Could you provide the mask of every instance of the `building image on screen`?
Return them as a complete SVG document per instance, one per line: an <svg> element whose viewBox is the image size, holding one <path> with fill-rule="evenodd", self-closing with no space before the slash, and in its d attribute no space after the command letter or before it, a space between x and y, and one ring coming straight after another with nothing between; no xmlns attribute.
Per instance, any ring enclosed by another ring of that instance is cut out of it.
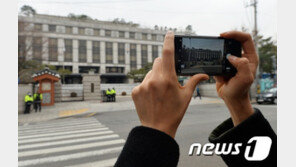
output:
<svg viewBox="0 0 296 167"><path fill-rule="evenodd" d="M214 70L222 70L222 65L224 46L224 39L219 39L197 38L183 38L182 43L182 59L183 65L182 63L181 68L183 73L202 72L206 69L209 70L213 69Z"/></svg>

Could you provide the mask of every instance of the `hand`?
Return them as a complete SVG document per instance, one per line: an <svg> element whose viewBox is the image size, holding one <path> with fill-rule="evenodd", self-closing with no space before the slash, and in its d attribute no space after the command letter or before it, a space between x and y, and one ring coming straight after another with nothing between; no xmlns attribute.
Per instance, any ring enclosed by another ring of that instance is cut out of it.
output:
<svg viewBox="0 0 296 167"><path fill-rule="evenodd" d="M242 43L243 51L242 57L240 58L233 56L228 57L229 62L237 69L237 74L233 77L229 79L225 77L219 76L215 76L217 93L223 99L229 110L235 127L237 125L249 117L254 112L249 99L249 91L252 84L256 76L256 71L258 64L258 56L257 56L253 41L250 34L236 31L231 31L224 33L220 34L220 36L226 38L230 39L234 39Z"/></svg>
<svg viewBox="0 0 296 167"><path fill-rule="evenodd" d="M185 113L190 101L196 86L200 81L205 80L209 78L206 74L198 74L191 77L185 86L181 86L178 81L175 69L174 56L174 36L173 32L168 32L165 38L163 47L162 56L155 59L152 69L146 76L141 84L133 89L132 96L140 121L142 125L162 131L174 138L178 127Z"/></svg>

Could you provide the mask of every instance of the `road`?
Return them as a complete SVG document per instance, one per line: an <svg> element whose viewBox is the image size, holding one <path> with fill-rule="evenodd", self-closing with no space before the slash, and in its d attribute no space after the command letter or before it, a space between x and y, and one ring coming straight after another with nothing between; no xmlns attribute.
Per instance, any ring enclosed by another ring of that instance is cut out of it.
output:
<svg viewBox="0 0 296 167"><path fill-rule="evenodd" d="M63 119L58 119L35 124L19 126L19 166L41 167L50 166L50 167L67 166L85 167L90 166L112 166L117 158L130 130L134 127L140 125L136 111L132 110L123 111L96 113L85 115L75 116ZM207 104L190 105L186 113L177 133L176 138L180 148L180 157L178 166L191 167L196 166L200 167L217 166L222 167L226 166L219 156L188 156L189 147L193 143L199 142L203 144L208 142L208 135L216 126L229 117L228 111L222 103L213 103ZM253 105L262 111L264 116L270 121L272 127L276 132L277 112L276 105Z"/></svg>

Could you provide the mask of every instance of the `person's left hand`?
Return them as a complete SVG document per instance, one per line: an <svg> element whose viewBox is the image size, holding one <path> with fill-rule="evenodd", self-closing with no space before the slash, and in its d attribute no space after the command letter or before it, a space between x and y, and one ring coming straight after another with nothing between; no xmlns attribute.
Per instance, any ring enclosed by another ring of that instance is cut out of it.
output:
<svg viewBox="0 0 296 167"><path fill-rule="evenodd" d="M164 42L162 56L155 59L152 69L146 76L141 84L133 89L132 93L132 97L140 120L143 126L153 128L164 132L174 138L178 127L185 113L190 101L195 88L198 83L209 78L207 74L198 74L191 77L185 86L181 86L178 81L175 69L174 54L174 36L173 32L169 31L166 35Z"/></svg>

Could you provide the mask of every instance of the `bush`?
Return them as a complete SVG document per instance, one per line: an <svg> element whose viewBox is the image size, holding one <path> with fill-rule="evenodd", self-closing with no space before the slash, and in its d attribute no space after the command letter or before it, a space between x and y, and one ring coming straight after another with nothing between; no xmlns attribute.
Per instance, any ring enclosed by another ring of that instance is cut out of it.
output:
<svg viewBox="0 0 296 167"><path fill-rule="evenodd" d="M122 92L121 95L124 96L128 94L126 92Z"/></svg>
<svg viewBox="0 0 296 167"><path fill-rule="evenodd" d="M71 97L77 97L77 93L76 92L72 92L70 96Z"/></svg>

